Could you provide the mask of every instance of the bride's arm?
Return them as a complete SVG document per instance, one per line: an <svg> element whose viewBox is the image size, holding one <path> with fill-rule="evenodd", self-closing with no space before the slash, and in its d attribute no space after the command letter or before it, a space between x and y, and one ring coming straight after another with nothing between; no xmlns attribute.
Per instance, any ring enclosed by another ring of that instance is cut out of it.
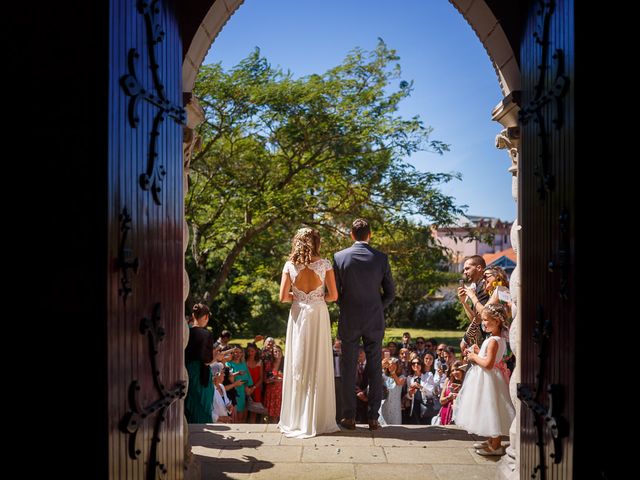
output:
<svg viewBox="0 0 640 480"><path fill-rule="evenodd" d="M325 302L333 302L338 299L338 295L335 277L333 269L326 271L325 280L327 291L325 295Z"/></svg>
<svg viewBox="0 0 640 480"><path fill-rule="evenodd" d="M293 295L291 292L291 281L288 272L283 272L281 280L280 291L280 301L284 303L293 302Z"/></svg>

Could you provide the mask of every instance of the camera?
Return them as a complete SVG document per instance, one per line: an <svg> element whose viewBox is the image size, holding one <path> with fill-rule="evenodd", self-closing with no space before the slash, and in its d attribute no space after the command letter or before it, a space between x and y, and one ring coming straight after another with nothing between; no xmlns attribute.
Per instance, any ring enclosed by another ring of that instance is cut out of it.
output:
<svg viewBox="0 0 640 480"><path fill-rule="evenodd" d="M446 373L448 369L448 364L446 363L442 363L441 366L442 371Z"/></svg>
<svg viewBox="0 0 640 480"><path fill-rule="evenodd" d="M414 379L415 383L420 384L421 382L421 378L419 377L417 377Z"/></svg>

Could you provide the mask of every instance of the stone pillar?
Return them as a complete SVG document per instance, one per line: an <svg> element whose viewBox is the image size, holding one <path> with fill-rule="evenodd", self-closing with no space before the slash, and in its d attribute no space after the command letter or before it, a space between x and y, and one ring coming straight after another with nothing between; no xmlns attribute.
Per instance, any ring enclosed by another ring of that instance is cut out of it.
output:
<svg viewBox="0 0 640 480"><path fill-rule="evenodd" d="M199 147L200 139L196 133L195 128L204 121L204 113L197 101L195 97L191 96L184 101L187 114L187 124L184 129L183 140L183 192L186 197L188 190L188 177L191 159L194 151ZM184 476L185 480L200 480L201 476L201 466L192 452L189 436L189 430L187 421L183 414L184 461ZM185 303L189 293L189 279L183 264L183 299ZM183 225L183 255L189 244L189 233L188 226L185 219ZM188 341L189 329L186 321L184 321L183 336L183 348L186 348ZM188 373L183 366L183 376L187 381L188 388Z"/></svg>
<svg viewBox="0 0 640 480"><path fill-rule="evenodd" d="M520 291L520 249L521 227L516 217L511 230L511 242L517 257L517 265L510 278L510 291L513 302L513 318L509 334L509 339L512 351L516 357L516 365L509 384L510 397L515 407L516 416L509 430L510 444L506 451L506 455L498 462L497 478L502 479L515 480L519 479L519 458L520 444L519 440L520 410L520 402L517 397L517 385L520 381L521 375L520 363L518 357L521 346L520 324L520 307L519 303ZM512 175L512 194L514 201L518 205L518 171L519 149L519 127L506 127L496 137L496 148L507 150L511 161L511 165L508 170Z"/></svg>
<svg viewBox="0 0 640 480"><path fill-rule="evenodd" d="M518 357L521 345L520 325L520 307L519 303L520 293L520 252L521 226L516 215L511 231L511 242L517 257L517 265L510 278L510 291L513 302L512 312L514 317L510 328L509 339L511 348L516 358L516 365L509 384L510 396L516 411L516 416L510 428L510 444L497 466L496 478L503 480L519 480L520 450L520 414L521 406L517 394L517 385L520 381L521 375L520 363ZM520 141L520 131L518 125L518 117L520 98L520 93L517 89L507 95L492 111L492 119L500 124L505 128L495 137L496 148L506 150L509 156L510 164L508 170L512 176L512 197L518 206L519 184L518 169Z"/></svg>

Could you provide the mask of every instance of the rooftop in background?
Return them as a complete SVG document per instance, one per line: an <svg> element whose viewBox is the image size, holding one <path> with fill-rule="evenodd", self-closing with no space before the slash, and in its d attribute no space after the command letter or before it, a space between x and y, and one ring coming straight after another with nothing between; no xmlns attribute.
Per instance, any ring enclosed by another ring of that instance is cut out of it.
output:
<svg viewBox="0 0 640 480"><path fill-rule="evenodd" d="M464 258L474 255L488 255L506 251L511 248L511 241L510 237L512 222L504 221L494 217L470 215L460 215L453 225L434 230L434 235L439 243L448 249L452 271L462 271L462 265ZM512 270L516 263L509 259L504 266ZM494 237L492 241L488 240L490 236Z"/></svg>
<svg viewBox="0 0 640 480"><path fill-rule="evenodd" d="M439 229L440 230L463 228L469 229L470 228L502 228L506 226L510 227L513 222L503 221L495 217L472 215L459 215L453 224L453 225Z"/></svg>
<svg viewBox="0 0 640 480"><path fill-rule="evenodd" d="M513 248L511 246L510 248L497 252L489 254L484 254L483 257L488 267L499 267L503 268L509 277L510 277L517 264L517 256Z"/></svg>
<svg viewBox="0 0 640 480"><path fill-rule="evenodd" d="M517 261L517 257L514 250L511 246L510 248L497 252L488 254L484 254L483 257L487 265L493 265L499 260L503 257L505 257L510 260L515 264Z"/></svg>

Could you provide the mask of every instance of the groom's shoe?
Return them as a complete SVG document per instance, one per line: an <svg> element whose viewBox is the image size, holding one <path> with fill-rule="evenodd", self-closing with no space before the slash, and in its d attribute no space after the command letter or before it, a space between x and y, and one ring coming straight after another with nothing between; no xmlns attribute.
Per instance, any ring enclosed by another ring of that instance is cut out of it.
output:
<svg viewBox="0 0 640 480"><path fill-rule="evenodd" d="M349 430L355 430L356 426L356 424L355 419L350 419L344 418L340 420L340 425L345 428Z"/></svg>
<svg viewBox="0 0 640 480"><path fill-rule="evenodd" d="M378 421L377 419L372 419L368 421L369 426L369 430L376 430L380 428L381 428L381 426Z"/></svg>

